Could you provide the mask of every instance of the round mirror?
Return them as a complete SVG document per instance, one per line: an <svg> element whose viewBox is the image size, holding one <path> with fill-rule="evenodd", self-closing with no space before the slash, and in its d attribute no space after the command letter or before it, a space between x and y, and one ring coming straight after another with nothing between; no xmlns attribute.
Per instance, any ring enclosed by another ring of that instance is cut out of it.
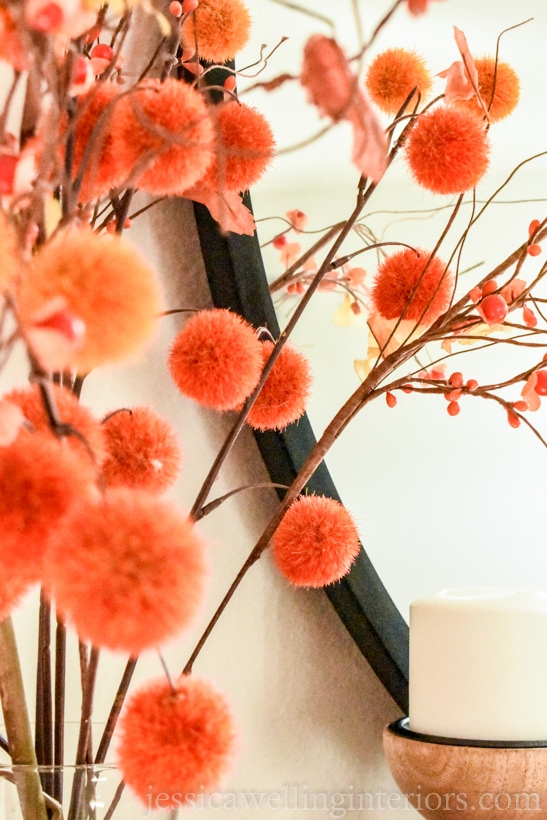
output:
<svg viewBox="0 0 547 820"><path fill-rule="evenodd" d="M544 218L547 156L531 157L547 150L539 105L538 83L545 74L543 35L547 28L547 9L541 0L525 0L517 7L494 0L430 2L427 13L413 18L403 1L375 37L374 32L394 4L390 2L292 3L246 0L253 19L253 47L238 57L240 95L268 116L277 138L279 154L270 172L251 194L262 254L278 324L284 328L330 244L326 243L289 279L285 271L335 225L348 219L354 207L359 174L352 162L352 131L347 121L335 125L317 116L299 82L303 46L313 32L335 38L349 56L363 52L363 75L376 55L395 47L415 51L425 62L434 82L430 99L444 93L446 81L437 75L461 58L454 37L454 25L465 34L472 56L498 56L512 67L520 80L520 100L513 114L489 127L489 169L474 192L468 192L437 253L459 271L456 299L467 292L527 239L530 221ZM344 587L333 588L332 599L395 698L405 707L406 621L410 601L445 587L484 585L528 587L547 585L547 558L541 542L543 519L543 478L547 465L545 408L526 414L518 430L508 424L507 405L478 396L463 395L453 416L444 395L423 395L418 388L409 393L397 389L389 407L384 395L364 407L327 453L326 465L341 499L357 520L365 553ZM332 284L314 295L291 339L311 360L315 380L308 415L315 438L319 437L342 404L356 390L374 352L366 317L378 264L401 243L432 251L451 218L457 197L431 194L414 183L400 151L374 192L338 257L356 254L331 275ZM399 376L442 366L447 379L454 371L482 385L496 385L526 370L535 359L533 345L543 343L543 334L522 322L521 310L513 322L524 326L517 343L496 345L492 337L509 338L505 331L490 332L470 345L463 339L444 346L428 346L398 372ZM306 421L287 431L296 466L311 445ZM519 274L528 284L541 272L544 259L541 255L527 257ZM231 237L232 257L250 274L247 240ZM246 282L250 308L265 304L258 282ZM522 381L499 393L508 402L521 400ZM303 232L290 226L296 210L308 217ZM293 76L271 91L266 83L284 73ZM260 319L275 332L275 320L263 313ZM394 118L377 111L385 129ZM544 311L539 302L535 306L542 326ZM256 42L264 43L262 54L256 53ZM355 594L361 608L347 601ZM346 276L357 267L366 273ZM379 242L392 244L370 249Z"/></svg>

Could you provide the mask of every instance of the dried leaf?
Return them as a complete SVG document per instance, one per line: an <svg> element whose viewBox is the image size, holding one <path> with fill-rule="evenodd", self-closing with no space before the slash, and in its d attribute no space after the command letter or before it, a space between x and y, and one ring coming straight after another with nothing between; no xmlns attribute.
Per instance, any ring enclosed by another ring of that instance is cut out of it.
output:
<svg viewBox="0 0 547 820"><path fill-rule="evenodd" d="M470 100L475 94L473 87L469 81L464 65L462 61L455 61L449 68L439 73L438 76L447 80L444 96L445 103L449 105L461 100Z"/></svg>
<svg viewBox="0 0 547 820"><path fill-rule="evenodd" d="M217 221L223 231L252 236L256 228L253 215L244 204L239 194L235 192L224 192L220 193L216 190L197 184L180 195L205 205L213 218Z"/></svg>
<svg viewBox="0 0 547 820"><path fill-rule="evenodd" d="M462 58L469 83L472 87L477 100L483 111L485 118L489 121L489 115L485 104L480 94L479 87L478 73L465 36L463 32L454 25L454 37Z"/></svg>
<svg viewBox="0 0 547 820"><path fill-rule="evenodd" d="M373 109L360 86L358 77L353 74L342 50L333 39L320 35L313 35L308 40L304 49L304 59L301 76L301 84L307 91L311 102L324 114L336 122L343 120L349 121L353 128L354 140L352 160L363 175L378 183L387 168L387 142L384 131Z"/></svg>

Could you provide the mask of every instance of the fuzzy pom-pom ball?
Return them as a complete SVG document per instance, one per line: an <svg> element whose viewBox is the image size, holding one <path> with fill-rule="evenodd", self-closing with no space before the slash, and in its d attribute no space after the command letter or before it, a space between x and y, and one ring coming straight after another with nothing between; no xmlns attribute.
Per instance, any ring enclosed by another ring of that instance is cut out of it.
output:
<svg viewBox="0 0 547 820"><path fill-rule="evenodd" d="M188 676L180 678L175 685L175 692L165 680L154 681L132 695L119 720L120 739L117 750L118 763L125 781L141 800L149 805L149 801L162 800L161 808L190 807L198 795L218 789L231 768L236 749L236 732L231 710L224 696L205 680Z"/></svg>
<svg viewBox="0 0 547 820"><path fill-rule="evenodd" d="M138 250L121 237L100 237L86 229L62 231L35 256L29 276L22 281L18 296L19 311L24 322L32 322L32 317L52 299L59 296L65 299L67 309L85 323L85 333L82 347L75 355L74 366L81 374L103 363L119 361L140 350L150 339L156 326L157 317L163 307L160 286L153 270Z"/></svg>
<svg viewBox="0 0 547 820"><path fill-rule="evenodd" d="M290 344L285 344L249 413L247 420L252 427L259 430L281 430L301 417L305 412L310 393L312 378L310 365L306 357ZM265 340L262 344L262 354L264 364L269 357L273 348L273 343Z"/></svg>
<svg viewBox="0 0 547 820"><path fill-rule="evenodd" d="M143 489L155 493L161 493L175 482L179 472L181 456L176 433L170 424L152 408L147 406L142 406L117 411L106 417L103 424L107 455L102 465L103 477L107 486L124 486Z"/></svg>
<svg viewBox="0 0 547 820"><path fill-rule="evenodd" d="M323 496L302 496L291 505L285 514L272 539L273 557L280 571L289 582L297 586L310 587L320 587L333 583L341 578L348 572L360 549L359 539L356 526L347 510L336 500Z"/></svg>
<svg viewBox="0 0 547 820"><path fill-rule="evenodd" d="M476 115L464 108L441 105L417 117L405 144L405 157L413 178L421 186L435 193L444 194L454 194L466 191L476 186L487 170L489 158L489 143L484 124Z"/></svg>
<svg viewBox="0 0 547 820"><path fill-rule="evenodd" d="M183 47L193 50L197 47L200 58L213 63L223 63L234 58L239 51L246 45L250 37L251 25L251 18L247 8L241 0L200 0L199 4L194 13L189 15L182 28L181 41Z"/></svg>
<svg viewBox="0 0 547 820"><path fill-rule="evenodd" d="M88 471L82 471L80 457L60 441L41 435L20 436L10 445L0 448L0 576L31 583L39 578L42 570L42 561L49 542L75 503L81 499L89 497L91 493Z"/></svg>
<svg viewBox="0 0 547 820"><path fill-rule="evenodd" d="M396 114L414 88L421 96L422 103L432 86L432 79L423 59L413 51L400 47L388 49L378 54L372 61L368 69L365 80L366 87L372 101L377 104L380 109L389 114ZM416 94L410 102L418 100Z"/></svg>
<svg viewBox="0 0 547 820"><path fill-rule="evenodd" d="M75 395L67 389L55 384L50 384L49 387L60 422L71 427L80 435L67 435L65 439L66 443L83 457L93 468L103 460L106 451L102 425L89 408L79 401ZM15 388L4 396L5 400L19 407L26 419L37 433L44 433L51 437L55 435L51 429L45 409L39 386L34 384L23 388Z"/></svg>
<svg viewBox="0 0 547 820"><path fill-rule="evenodd" d="M266 118L254 108L237 102L230 102L217 109L218 133L217 156L200 182L203 186L238 192L248 189L261 178L273 158L275 141L272 130Z"/></svg>
<svg viewBox="0 0 547 820"><path fill-rule="evenodd" d="M75 117L73 178L80 174L86 150L93 139L93 148L88 156L78 197L81 202L88 202L101 197L123 180L116 154L113 148L113 132L116 128L117 120L117 105L115 101L120 92L120 87L114 82L96 82L87 93L78 100L78 107Z"/></svg>
<svg viewBox="0 0 547 820"><path fill-rule="evenodd" d="M190 319L176 337L172 345L168 360L169 369L175 384L182 393L203 405L221 411L234 409L247 398L257 384L262 366L262 347L253 328L236 314L224 309L199 311Z"/></svg>
<svg viewBox="0 0 547 820"><path fill-rule="evenodd" d="M372 300L380 315L386 319L401 319L413 321L423 324L432 324L449 306L452 296L454 284L454 275L438 257L431 257L430 252L418 249L405 248L391 255L384 260L378 269L372 291Z"/></svg>
<svg viewBox="0 0 547 820"><path fill-rule="evenodd" d="M203 596L206 572L204 546L191 523L176 507L143 491L112 487L103 499L87 501L74 508L52 540L45 559L45 579L58 607L73 624L82 639L91 641L95 646L123 651L135 656L145 649L157 646L184 628L194 616Z"/></svg>
<svg viewBox="0 0 547 820"><path fill-rule="evenodd" d="M148 80L135 88L135 92L124 96L116 108L116 127L113 133L112 145L121 177L137 187L157 196L173 195L190 188L205 172L213 159L214 133L212 122L202 95L188 84L170 78L163 82Z"/></svg>
<svg viewBox="0 0 547 820"><path fill-rule="evenodd" d="M518 76L512 67L503 61L498 61L497 65L494 57L474 58L474 63L478 73L478 84L480 94L489 113L490 121L495 122L509 116L518 104L520 96L520 84ZM483 117L483 111L474 95L471 99L458 101L457 106L463 106Z"/></svg>

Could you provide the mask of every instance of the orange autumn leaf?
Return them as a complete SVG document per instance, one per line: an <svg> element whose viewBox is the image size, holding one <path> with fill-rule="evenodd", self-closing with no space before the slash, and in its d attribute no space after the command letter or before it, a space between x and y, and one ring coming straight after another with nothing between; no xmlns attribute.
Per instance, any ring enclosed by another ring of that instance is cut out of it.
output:
<svg viewBox="0 0 547 820"><path fill-rule="evenodd" d="M255 224L253 215L243 202L239 193L232 191L221 191L203 186L198 183L184 192L181 196L204 205L209 211L211 215L225 233L231 232L242 235L252 236L255 231Z"/></svg>
<svg viewBox="0 0 547 820"><path fill-rule="evenodd" d="M308 93L311 102L325 115L331 118L335 123L345 119L352 125L354 138L352 160L363 175L378 183L387 168L387 141L381 124L359 84L358 78L354 75L340 46L331 38L321 35L313 35L308 40L304 49L304 58L301 76L301 83Z"/></svg>
<svg viewBox="0 0 547 820"><path fill-rule="evenodd" d="M454 26L454 37L463 62L468 80L473 89L474 94L484 114L487 121L489 117L488 111L482 98L479 89L479 82L478 73L465 36L461 30Z"/></svg>
<svg viewBox="0 0 547 820"><path fill-rule="evenodd" d="M458 101L471 99L474 95L473 87L469 81L464 64L461 60L453 62L451 66L438 74L439 77L447 80L444 96L444 100L448 105Z"/></svg>

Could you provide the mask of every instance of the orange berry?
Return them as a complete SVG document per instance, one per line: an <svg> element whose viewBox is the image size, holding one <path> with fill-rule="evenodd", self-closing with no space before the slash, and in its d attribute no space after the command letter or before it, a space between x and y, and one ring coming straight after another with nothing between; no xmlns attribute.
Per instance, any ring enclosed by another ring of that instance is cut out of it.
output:
<svg viewBox="0 0 547 820"><path fill-rule="evenodd" d="M534 244L529 245L527 249L527 251L528 255L532 256L536 256L540 254L542 249L540 245L536 243L532 243Z"/></svg>
<svg viewBox="0 0 547 820"><path fill-rule="evenodd" d="M482 292L480 288L478 287L474 287L469 293L469 297L471 301L475 304L477 304L480 300L482 296Z"/></svg>
<svg viewBox="0 0 547 820"><path fill-rule="evenodd" d="M484 297L498 290L498 282L494 279L486 282L482 288L481 292L483 297Z"/></svg>
<svg viewBox="0 0 547 820"><path fill-rule="evenodd" d="M515 410L522 412L524 412L528 410L528 406L526 402L521 400L519 400L512 403Z"/></svg>
<svg viewBox="0 0 547 820"><path fill-rule="evenodd" d="M478 385L478 381L474 379L469 379L466 383L466 388L471 392L472 392L477 389Z"/></svg>
<svg viewBox="0 0 547 820"><path fill-rule="evenodd" d="M413 389L412 385L408 384L404 385L402 387L403 392L407 393L411 393L413 390Z"/></svg>
<svg viewBox="0 0 547 820"><path fill-rule="evenodd" d="M461 398L462 394L462 390L459 388L451 391L448 395L448 399L451 401L455 402L459 400Z"/></svg>
<svg viewBox="0 0 547 820"><path fill-rule="evenodd" d="M515 429L519 427L521 423L521 421L519 417L514 413L510 411L508 411L507 416L508 421L511 427L515 428Z"/></svg>
<svg viewBox="0 0 547 820"><path fill-rule="evenodd" d="M536 327L538 323L538 320L536 315L532 309L525 305L523 308L523 321L526 326L532 328Z"/></svg>
<svg viewBox="0 0 547 820"><path fill-rule="evenodd" d="M538 229L541 223L539 219L536 219L532 220L529 226L528 233L529 231L529 237L531 237Z"/></svg>
<svg viewBox="0 0 547 820"><path fill-rule="evenodd" d="M198 0L183 0L182 7L183 14L187 14L195 10L198 6Z"/></svg>
<svg viewBox="0 0 547 820"><path fill-rule="evenodd" d="M461 372L457 371L449 375L448 382L452 387L457 388L461 388L463 384L463 376Z"/></svg>
<svg viewBox="0 0 547 820"><path fill-rule="evenodd" d="M181 3L177 0L173 0L169 5L169 10L172 15L177 18L181 17L183 13L183 7Z"/></svg>
<svg viewBox="0 0 547 820"><path fill-rule="evenodd" d="M387 405L391 408L395 407L397 403L397 399L395 395L391 392L387 392L386 395L386 401Z"/></svg>
<svg viewBox="0 0 547 820"><path fill-rule="evenodd" d="M537 373L537 377L534 389L537 394L541 396L547 396L547 370L538 370Z"/></svg>
<svg viewBox="0 0 547 820"><path fill-rule="evenodd" d="M226 78L226 79L223 84L225 89L229 91L234 91L237 83L235 75L231 75Z"/></svg>
<svg viewBox="0 0 547 820"><path fill-rule="evenodd" d="M358 302L357 301L353 301L350 306L351 312L355 315L359 315L361 312L361 308Z"/></svg>
<svg viewBox="0 0 547 820"><path fill-rule="evenodd" d="M450 402L447 407L447 411L450 416L455 416L459 414L461 408L457 401L450 401Z"/></svg>
<svg viewBox="0 0 547 820"><path fill-rule="evenodd" d="M490 294L484 298L479 307L479 312L486 323L490 325L503 322L507 314L508 310L507 304L503 298L498 294Z"/></svg>

